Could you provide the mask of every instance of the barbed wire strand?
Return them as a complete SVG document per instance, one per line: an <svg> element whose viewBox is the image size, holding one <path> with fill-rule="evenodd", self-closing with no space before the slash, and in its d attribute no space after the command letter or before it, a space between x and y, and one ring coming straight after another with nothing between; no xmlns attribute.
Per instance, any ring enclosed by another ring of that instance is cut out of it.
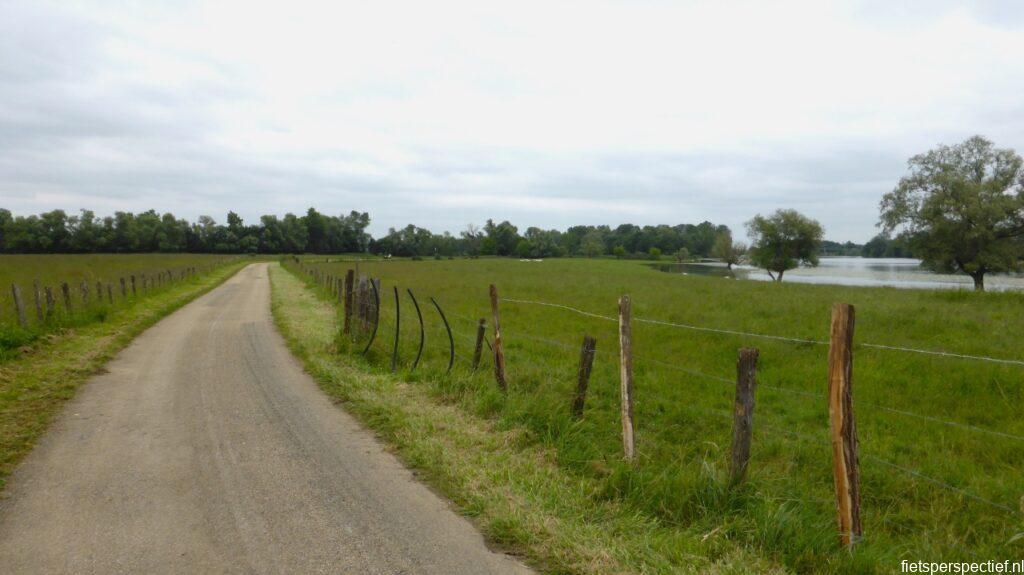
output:
<svg viewBox="0 0 1024 575"><path fill-rule="evenodd" d="M863 458L889 467L934 484L945 489L955 492L967 497L1013 514L1019 514L1018 510L1006 505L993 501L968 490L953 485L934 477L915 470L872 455L862 455Z"/></svg>
<svg viewBox="0 0 1024 575"><path fill-rule="evenodd" d="M757 334L752 331L743 331L736 329L727 329L682 323L634 316L634 320L643 323L703 331L708 333L793 343L826 346L829 342L782 336L775 336L768 334ZM1010 365L1024 366L1024 360L1003 358L933 350L869 343L858 343L857 346L865 348L911 353L956 359L965 359ZM505 301L520 304L545 306L562 309L590 317L618 322L617 318L588 311L561 304L531 300L522 300L511 298L501 298Z"/></svg>

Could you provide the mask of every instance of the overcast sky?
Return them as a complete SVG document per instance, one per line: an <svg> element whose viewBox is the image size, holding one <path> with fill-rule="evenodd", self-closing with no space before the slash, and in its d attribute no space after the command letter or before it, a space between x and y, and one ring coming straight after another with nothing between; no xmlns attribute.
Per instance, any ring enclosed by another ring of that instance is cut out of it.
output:
<svg viewBox="0 0 1024 575"><path fill-rule="evenodd" d="M116 210L171 212L190 219L208 213L220 222L230 208L251 223L263 213L370 211L373 234L410 223L452 233L490 217L528 226L564 228L574 224L724 222L744 237L743 221L781 207L795 208L823 222L828 239L864 241L876 232L878 199L903 175L908 156L979 133L1024 153L1024 2L706 2L368 2L199 2L80 3L0 0L0 206L19 214L88 208L106 216Z"/></svg>

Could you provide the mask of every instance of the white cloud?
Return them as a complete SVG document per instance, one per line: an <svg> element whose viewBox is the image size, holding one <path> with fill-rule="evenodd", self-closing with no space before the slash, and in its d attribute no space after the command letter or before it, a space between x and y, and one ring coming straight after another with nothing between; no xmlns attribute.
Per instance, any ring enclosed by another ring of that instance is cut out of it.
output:
<svg viewBox="0 0 1024 575"><path fill-rule="evenodd" d="M242 2L0 3L0 204L20 212L79 207L168 210L187 217L235 209L251 220L263 213L316 207L326 211L369 210L377 231L411 222L438 230L492 217L529 225L564 227L575 223L670 223L708 219L738 228L751 214L794 206L823 221L831 238L864 240L874 233L877 199L902 175L904 159L933 145L983 132L1001 145L1023 149L1024 35L1017 3L936 4L784 2L407 2L292 2L285 4Z"/></svg>

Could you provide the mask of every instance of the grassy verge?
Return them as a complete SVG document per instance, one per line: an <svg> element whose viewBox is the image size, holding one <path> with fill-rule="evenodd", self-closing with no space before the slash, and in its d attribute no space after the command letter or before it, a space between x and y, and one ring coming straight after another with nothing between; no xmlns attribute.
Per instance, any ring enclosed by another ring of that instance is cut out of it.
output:
<svg viewBox="0 0 1024 575"><path fill-rule="evenodd" d="M456 406L438 402L425 388L390 375L372 373L370 364L337 352L335 338L338 329L336 309L293 275L274 265L270 271L273 290L273 311L276 322L292 350L329 395L379 433L421 477L455 502L464 514L473 517L489 539L518 554L545 571L555 573L623 573L627 572L766 573L781 571L777 566L736 546L711 530L675 527L636 511L629 505L605 496L599 482L565 472L558 466L550 449L524 443L521 430L500 428L490 420L474 416Z"/></svg>
<svg viewBox="0 0 1024 575"><path fill-rule="evenodd" d="M99 322L42 336L31 345L20 348L19 356L0 364L0 490L15 466L32 448L59 409L72 397L81 383L101 368L103 364L137 335L167 315L228 279L248 262L239 262L198 277L175 284L161 292L141 299L132 306L115 310Z"/></svg>

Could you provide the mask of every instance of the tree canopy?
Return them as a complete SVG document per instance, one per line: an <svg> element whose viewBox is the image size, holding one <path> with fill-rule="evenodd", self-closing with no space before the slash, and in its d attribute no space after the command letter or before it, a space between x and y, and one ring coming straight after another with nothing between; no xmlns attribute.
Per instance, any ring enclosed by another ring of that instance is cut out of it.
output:
<svg viewBox="0 0 1024 575"><path fill-rule="evenodd" d="M779 210L767 217L757 215L747 223L748 233L752 242L749 252L749 256L752 263L767 270L774 281L781 281L785 272L801 265L816 266L818 262L818 255L823 236L823 229L818 222L790 209Z"/></svg>
<svg viewBox="0 0 1024 575"><path fill-rule="evenodd" d="M911 158L908 162L910 173L902 178L894 190L884 195L880 205L880 224L886 233L899 232L898 238L906 242L927 268L941 272L962 272L972 277L976 290L984 290L984 277L987 273L1014 270L1020 268L1024 230L1024 176L1021 156L1012 150L996 148L992 142L980 136L974 136L959 144L939 147Z"/></svg>

